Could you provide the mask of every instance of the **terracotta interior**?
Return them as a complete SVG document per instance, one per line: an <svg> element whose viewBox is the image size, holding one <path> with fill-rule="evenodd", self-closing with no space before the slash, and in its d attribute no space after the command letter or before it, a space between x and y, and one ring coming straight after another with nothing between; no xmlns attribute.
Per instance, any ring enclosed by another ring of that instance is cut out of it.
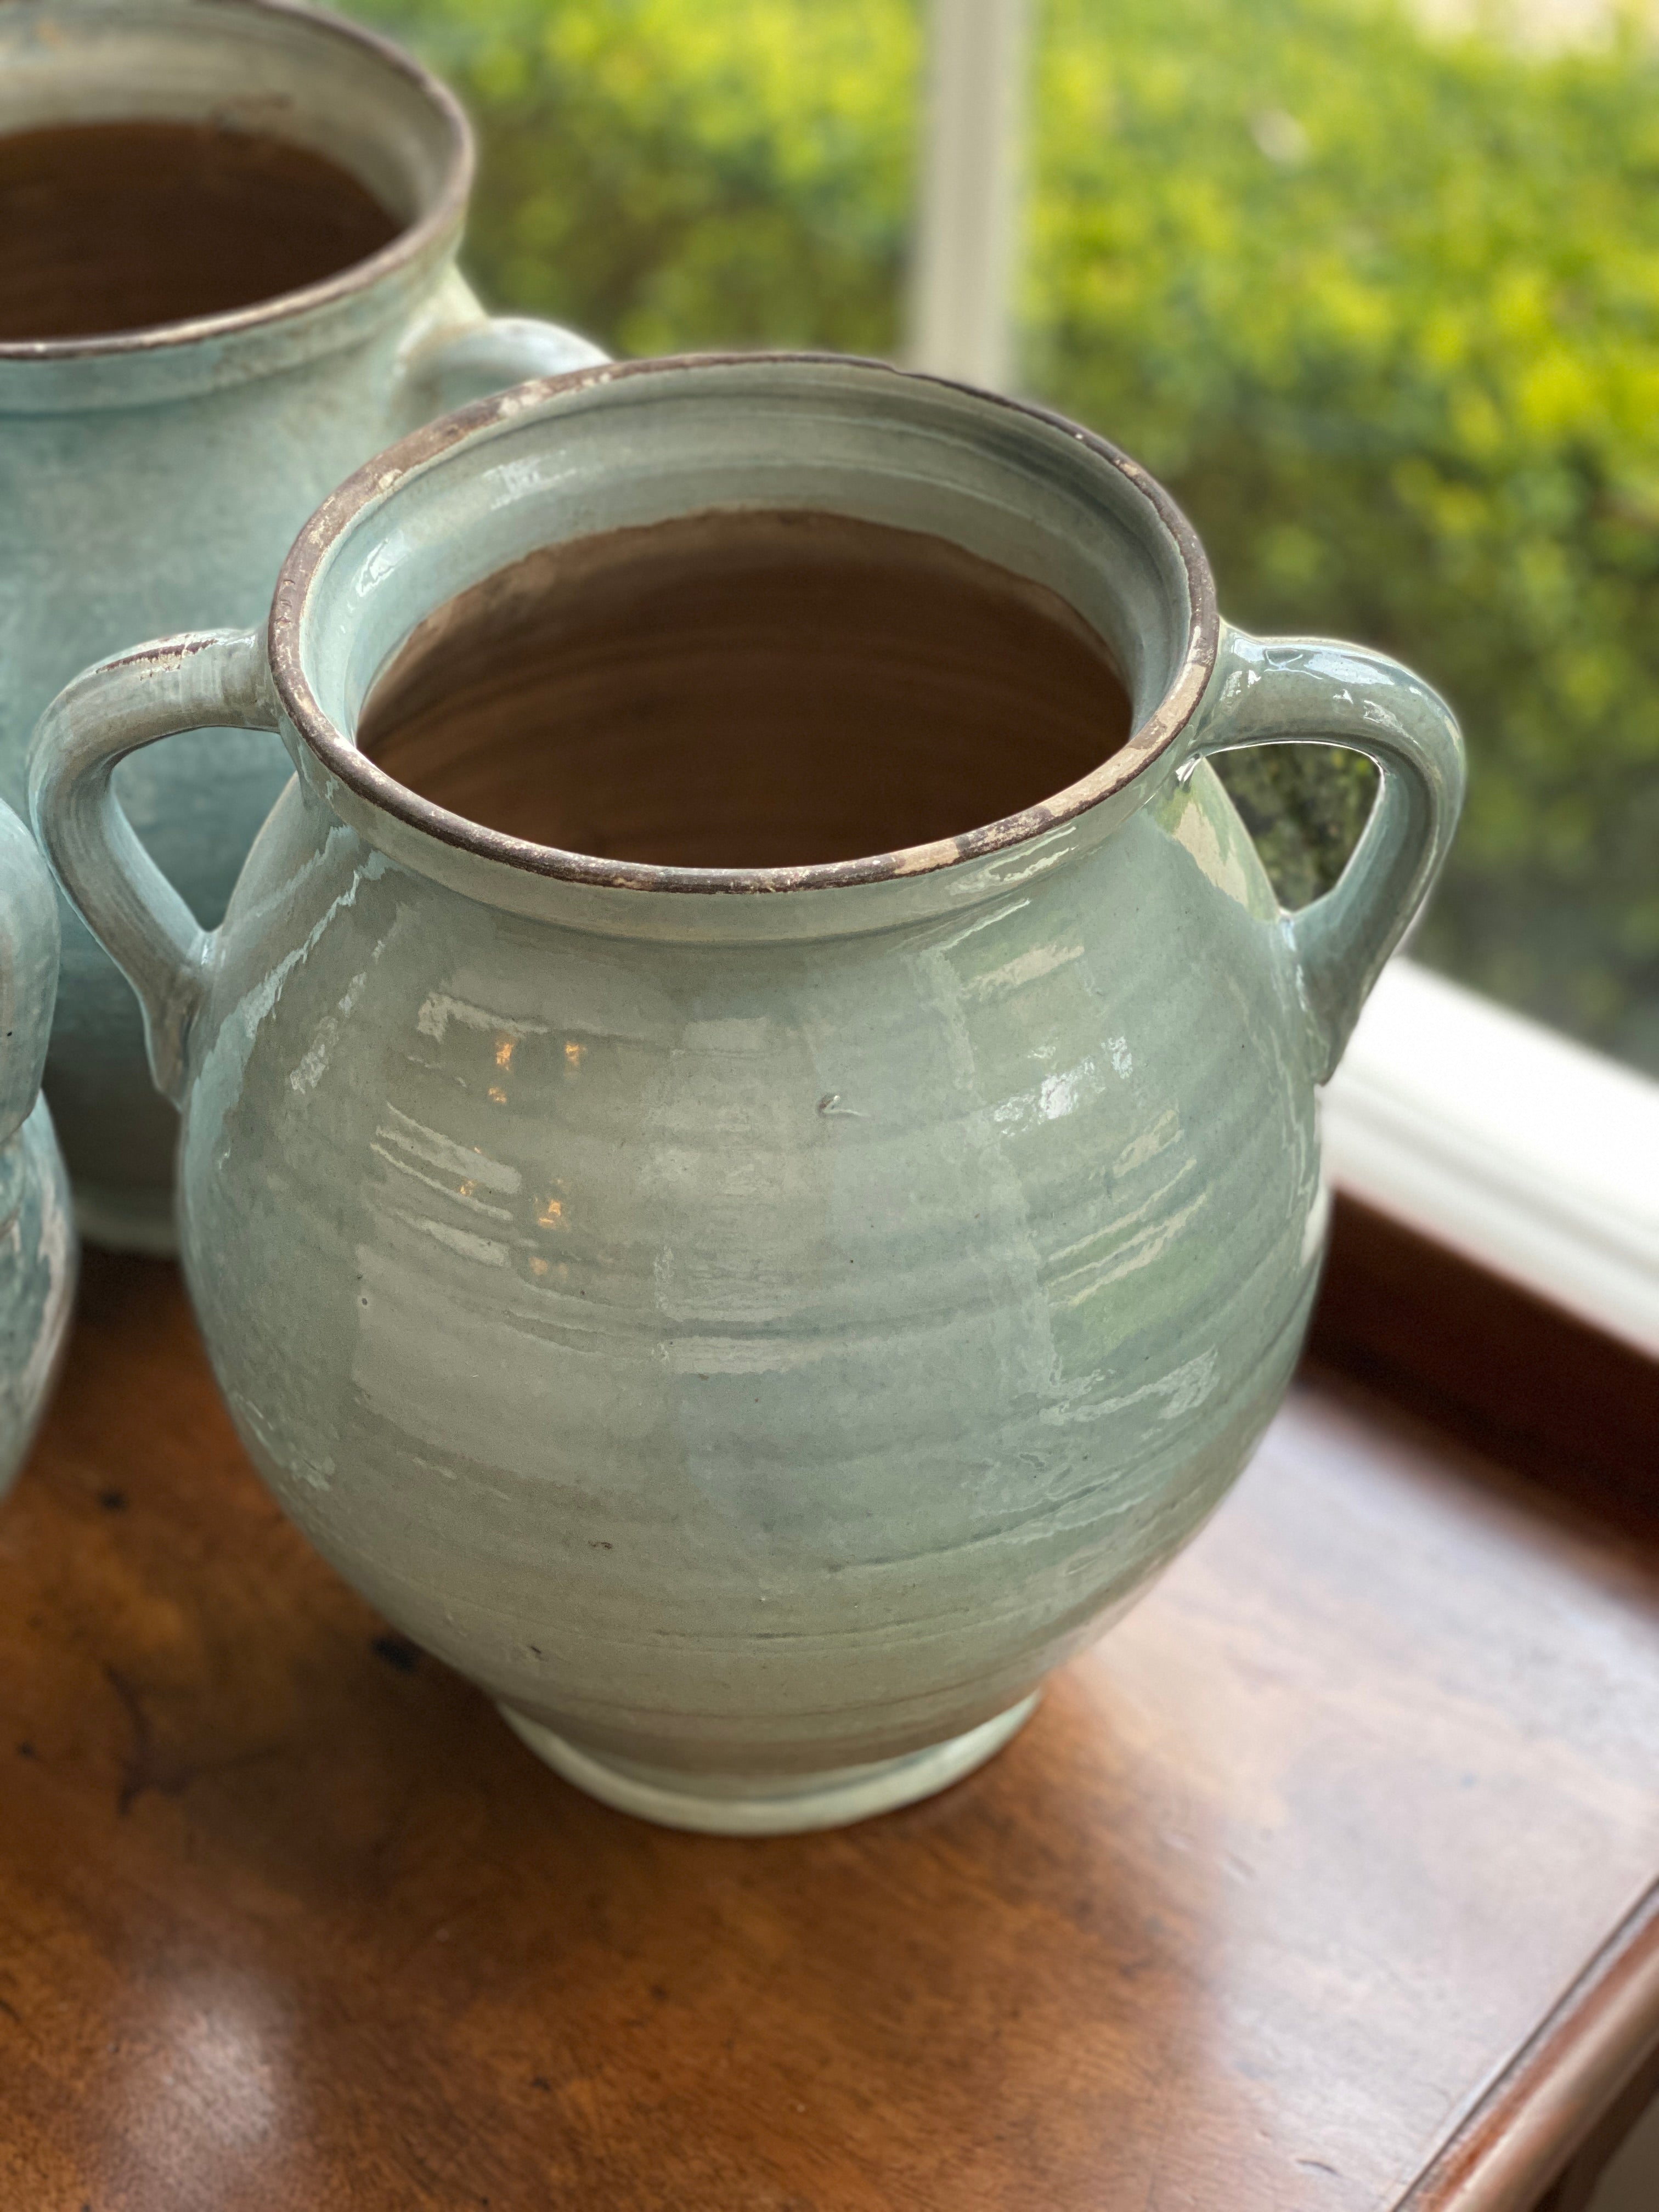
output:
<svg viewBox="0 0 1659 2212"><path fill-rule="evenodd" d="M270 137L204 124L161 121L68 125L0 135L0 342L80 338L137 330L243 307L328 278L388 244L401 227L354 176L323 156Z"/></svg>
<svg viewBox="0 0 1659 2212"><path fill-rule="evenodd" d="M706 866L793 866L864 857L964 832L1041 802L1091 771L1129 734L1129 701L1096 635L1054 594L935 538L826 514L758 511L702 514L550 546L447 603L418 629L371 692L359 726L360 745L404 785L471 820L538 842L623 860Z"/></svg>

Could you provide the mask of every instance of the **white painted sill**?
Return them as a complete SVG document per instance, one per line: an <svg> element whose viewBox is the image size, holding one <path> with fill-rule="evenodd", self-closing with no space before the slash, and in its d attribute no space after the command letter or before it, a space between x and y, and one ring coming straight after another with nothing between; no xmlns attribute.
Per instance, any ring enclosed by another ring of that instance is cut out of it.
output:
<svg viewBox="0 0 1659 2212"><path fill-rule="evenodd" d="M1404 959L1396 959L1381 978L1322 1105L1326 1170L1338 1188L1650 1355L1659 1357L1659 1084Z"/></svg>

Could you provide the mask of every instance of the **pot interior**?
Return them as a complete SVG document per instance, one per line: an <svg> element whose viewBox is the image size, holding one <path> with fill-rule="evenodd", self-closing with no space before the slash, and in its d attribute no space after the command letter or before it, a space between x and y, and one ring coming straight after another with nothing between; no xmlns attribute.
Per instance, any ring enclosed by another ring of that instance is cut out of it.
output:
<svg viewBox="0 0 1659 2212"><path fill-rule="evenodd" d="M251 0L11 0L0 9L0 348L112 342L293 301L369 264L398 239L458 203L471 163L465 126L453 102L415 64L335 17Z"/></svg>
<svg viewBox="0 0 1659 2212"><path fill-rule="evenodd" d="M477 583L427 615L372 688L357 724L358 746L403 785L469 820L532 842L616 860L720 869L804 866L884 854L957 836L1035 806L1097 769L1130 734L1130 701L1099 636L1057 592L938 537L832 512L742 508L689 514L552 544Z"/></svg>
<svg viewBox="0 0 1659 2212"><path fill-rule="evenodd" d="M0 136L0 343L79 338L125 332L234 311L325 281L390 244L402 226L363 183L325 155L270 136L204 121L149 119L58 125Z"/></svg>

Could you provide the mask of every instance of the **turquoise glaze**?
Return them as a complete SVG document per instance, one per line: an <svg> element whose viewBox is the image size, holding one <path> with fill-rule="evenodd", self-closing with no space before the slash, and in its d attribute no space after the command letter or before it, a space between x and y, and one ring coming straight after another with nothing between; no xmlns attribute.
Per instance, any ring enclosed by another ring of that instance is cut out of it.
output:
<svg viewBox="0 0 1659 2212"><path fill-rule="evenodd" d="M1109 446L1028 409L866 363L763 360L632 364L528 387L452 416L359 473L301 533L278 588L269 633L173 639L88 671L45 717L33 757L35 822L65 887L139 990L158 1081L183 1104L182 1251L205 1337L240 1434L275 1492L328 1558L398 1626L483 1686L538 1753L597 1794L665 1821L738 1832L828 1825L923 1794L978 1762L1018 1724L1044 1675L1118 1614L1192 1534L1243 1467L1285 1390L1309 1316L1325 1231L1315 1103L1370 985L1444 857L1462 793L1461 746L1444 704L1399 665L1346 645L1258 641L1218 626L1202 550L1164 493ZM559 538L732 504L794 505L932 532L1060 592L1106 641L1135 702L1133 738L1085 781L1035 810L942 844L822 867L707 872L614 863L520 843L419 800L356 752L351 732L370 684L422 618L461 588ZM228 722L278 728L299 771L256 842L219 932L202 934L144 860L109 792L116 762L169 732ZM1273 738L1356 745L1382 769L1382 799L1342 883L1313 908L1286 917L1206 755Z"/></svg>
<svg viewBox="0 0 1659 2212"><path fill-rule="evenodd" d="M52 1018L59 951L58 902L50 877L27 830L10 810L0 803L0 1496L9 1490L27 1451L59 1365L71 1317L77 1253L66 1176L46 1104L40 1096L41 1072Z"/></svg>
<svg viewBox="0 0 1659 2212"><path fill-rule="evenodd" d="M319 500L369 454L442 407L509 382L599 358L595 349L545 325L488 322L453 269L472 161L466 125L448 94L397 51L333 18L270 0L11 0L0 12L0 132L66 121L215 116L315 145L359 174L407 228L388 248L333 281L235 313L96 339L0 345L0 794L21 807L29 732L52 694L87 660L146 635L210 620L261 621L286 547ZM137 1013L123 981L72 915L65 915L60 1005L46 1075L86 1228L100 1241L145 1249L170 1249L175 1115L150 1090ZM146 845L201 919L217 921L252 838L289 774L281 747L266 735L200 735L123 773L121 796Z"/></svg>

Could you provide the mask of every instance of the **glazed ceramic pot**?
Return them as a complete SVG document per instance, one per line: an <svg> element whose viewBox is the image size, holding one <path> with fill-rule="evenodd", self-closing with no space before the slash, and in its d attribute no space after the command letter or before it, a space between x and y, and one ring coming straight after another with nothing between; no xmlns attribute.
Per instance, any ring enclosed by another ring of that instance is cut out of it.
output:
<svg viewBox="0 0 1659 2212"><path fill-rule="evenodd" d="M182 1107L181 1249L204 1333L240 1435L276 1494L331 1560L400 1627L482 1686L540 1755L599 1796L671 1824L744 1833L834 1824L926 1794L977 1763L1020 1725L1046 1674L1115 1618L1194 1533L1249 1457L1291 1376L1313 1297L1325 1227L1315 1105L1369 988L1441 864L1462 797L1461 744L1446 707L1398 664L1347 645L1255 640L1219 624L1202 548L1164 492L1109 444L1027 408L870 363L781 358L632 364L529 386L416 434L326 501L289 557L266 633L204 635L146 647L86 672L44 718L33 759L34 820L63 883L143 1000L157 1081ZM1128 740L1069 789L969 833L866 859L749 870L649 866L528 844L419 798L364 755L354 736L368 689L434 610L550 544L714 508L849 515L941 539L1057 595L1103 644L1133 702ZM278 730L298 771L256 842L219 930L202 933L147 860L110 793L117 762L166 733L223 723ZM1377 763L1381 799L1341 881L1312 908L1283 915L1207 756L1266 741L1337 742Z"/></svg>
<svg viewBox="0 0 1659 2212"><path fill-rule="evenodd" d="M0 1496L9 1488L27 1454L60 1363L71 1316L77 1254L67 1178L40 1084L56 986L59 944L57 894L32 837L18 817L0 803Z"/></svg>
<svg viewBox="0 0 1659 2212"><path fill-rule="evenodd" d="M502 385L600 357L570 334L531 322L488 322L453 269L472 167L469 131L453 100L409 58L346 22L276 0L14 0L0 11L0 137L73 123L203 121L325 151L363 184L401 227L385 247L330 278L230 312L101 335L0 343L0 793L21 806L26 747L35 720L55 691L88 659L155 631L214 620L261 621L286 546L319 499L373 453L441 409ZM65 917L60 1003L46 1078L87 1232L103 1242L137 1249L170 1249L176 1117L148 1085L140 1026L125 983L72 915ZM248 845L289 772L280 746L267 736L216 732L134 766L120 780L124 804L148 848L203 921L218 919Z"/></svg>

